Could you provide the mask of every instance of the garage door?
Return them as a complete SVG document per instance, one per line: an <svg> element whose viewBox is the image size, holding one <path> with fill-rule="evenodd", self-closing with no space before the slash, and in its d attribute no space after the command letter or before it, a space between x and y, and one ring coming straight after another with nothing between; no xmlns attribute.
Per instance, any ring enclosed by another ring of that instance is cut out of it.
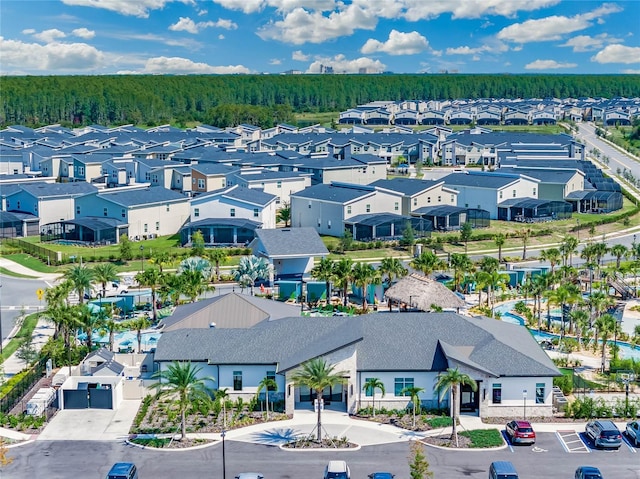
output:
<svg viewBox="0 0 640 479"><path fill-rule="evenodd" d="M88 407L92 408L107 409L112 409L112 391L109 389L100 389L90 388L89 391L89 403Z"/></svg>
<svg viewBox="0 0 640 479"><path fill-rule="evenodd" d="M65 409L84 409L89 407L88 396L88 392L85 388L84 390L63 390L64 406Z"/></svg>
<svg viewBox="0 0 640 479"><path fill-rule="evenodd" d="M78 390L63 390L64 404L64 409L83 409L88 408L109 409L113 409L112 396L112 389L96 388L94 384L78 383Z"/></svg>

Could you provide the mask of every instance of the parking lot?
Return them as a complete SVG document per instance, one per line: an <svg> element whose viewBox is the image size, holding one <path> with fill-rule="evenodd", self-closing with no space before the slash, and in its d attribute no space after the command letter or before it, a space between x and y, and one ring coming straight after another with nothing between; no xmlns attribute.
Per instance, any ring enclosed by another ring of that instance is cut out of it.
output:
<svg viewBox="0 0 640 479"><path fill-rule="evenodd" d="M536 453L543 454L551 451L572 454L617 455L619 454L628 455L638 454L638 449L632 445L624 433L622 436L623 443L619 449L608 450L595 448L592 441L582 431L569 430L559 430L555 433L549 432L541 432L536 434L536 442L532 445L512 445L507 435L503 431L503 436L508 446L508 450L514 454L523 454Z"/></svg>

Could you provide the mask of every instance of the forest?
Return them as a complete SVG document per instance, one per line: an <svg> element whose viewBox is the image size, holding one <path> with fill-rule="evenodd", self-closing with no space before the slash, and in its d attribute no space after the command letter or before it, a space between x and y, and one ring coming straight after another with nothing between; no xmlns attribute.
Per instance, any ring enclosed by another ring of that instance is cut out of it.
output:
<svg viewBox="0 0 640 479"><path fill-rule="evenodd" d="M155 125L169 123L184 126L193 121L223 127L245 122L269 127L281 122L291 122L294 112L316 112L341 111L373 100L419 100L473 98L525 98L640 97L640 75L471 75L449 74L427 75L392 75L265 75L123 76L44 76L0 77L1 102L0 127L16 124L34 127L51 124L74 126L94 124L108 125L135 124Z"/></svg>

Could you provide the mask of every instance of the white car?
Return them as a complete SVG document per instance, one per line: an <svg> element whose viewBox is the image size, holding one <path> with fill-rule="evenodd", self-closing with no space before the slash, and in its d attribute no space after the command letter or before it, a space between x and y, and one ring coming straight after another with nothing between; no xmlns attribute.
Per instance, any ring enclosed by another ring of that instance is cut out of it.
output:
<svg viewBox="0 0 640 479"><path fill-rule="evenodd" d="M640 421L635 420L627 423L626 427L625 432L631 443L636 447L640 447Z"/></svg>
<svg viewBox="0 0 640 479"><path fill-rule="evenodd" d="M235 476L235 479L264 479L264 477L262 474L253 472L244 472L246 473L241 473Z"/></svg>
<svg viewBox="0 0 640 479"><path fill-rule="evenodd" d="M324 479L350 479L350 471L345 461L337 460L329 461L329 462L325 469L324 475Z"/></svg>

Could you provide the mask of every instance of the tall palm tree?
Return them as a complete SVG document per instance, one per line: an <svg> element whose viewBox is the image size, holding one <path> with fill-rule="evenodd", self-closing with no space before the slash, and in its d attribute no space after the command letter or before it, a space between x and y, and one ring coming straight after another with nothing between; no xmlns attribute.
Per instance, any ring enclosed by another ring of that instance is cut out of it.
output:
<svg viewBox="0 0 640 479"><path fill-rule="evenodd" d="M286 223L285 224L285 228L289 227L289 226L291 219L291 208L288 202L283 202L282 206L283 207L278 210L277 215L277 221Z"/></svg>
<svg viewBox="0 0 640 479"><path fill-rule="evenodd" d="M73 285L70 281L66 280L50 288L45 289L45 299L47 304L47 308L59 308L65 306L69 307L69 295L73 289ZM60 331L57 327L54 336L54 337L58 337Z"/></svg>
<svg viewBox="0 0 640 479"><path fill-rule="evenodd" d="M548 290L551 283L551 276L547 273L542 273L535 276L531 279L532 291L534 298L534 307L537 311L538 326L538 330L542 329L541 328L541 300L547 290Z"/></svg>
<svg viewBox="0 0 640 479"><path fill-rule="evenodd" d="M607 309L615 304L615 300L607 294L601 291L596 291L589 296L588 303L591 309L592 315L592 322L601 316Z"/></svg>
<svg viewBox="0 0 640 479"><path fill-rule="evenodd" d="M532 232L531 228L522 228L518 233L521 239L523 247L522 260L526 259L527 250L527 246L529 242Z"/></svg>
<svg viewBox="0 0 640 479"><path fill-rule="evenodd" d="M615 317L608 313L600 316L594 323L594 327L596 331L596 338L599 337L602 342L601 357L601 372L605 373L605 365L607 341L610 336L614 331L616 327L616 321Z"/></svg>
<svg viewBox="0 0 640 479"><path fill-rule="evenodd" d="M243 284L250 286L251 290L251 296L255 295L255 281L259 279L268 279L271 271L272 267L266 258L253 256L245 256L241 258L238 266L232 273L235 279Z"/></svg>
<svg viewBox="0 0 640 479"><path fill-rule="evenodd" d="M571 311L569 315L571 322L575 324L576 335L579 349L581 346L581 338L589 328L590 318L588 312L583 309L576 309Z"/></svg>
<svg viewBox="0 0 640 479"><path fill-rule="evenodd" d="M419 398L420 393L424 392L424 388L412 386L410 387L406 387L401 390L401 394L406 396L410 396L413 407L413 428L417 427L416 426L416 421L417 409L422 407L420 397Z"/></svg>
<svg viewBox="0 0 640 479"><path fill-rule="evenodd" d="M135 275L135 279L140 287L147 287L151 289L152 309L152 315L154 322L157 322L157 295L158 289L164 284L164 274L159 269L149 268Z"/></svg>
<svg viewBox="0 0 640 479"><path fill-rule="evenodd" d="M299 369L294 372L291 378L293 382L296 386L305 386L315 391L318 405L317 410L317 423L316 427L317 431L317 441L321 443L322 437L321 409L320 404L322 400L323 390L327 387L331 387L347 382L345 377L348 373L345 371L335 371L335 365L328 364L325 359L318 357L302 363Z"/></svg>
<svg viewBox="0 0 640 479"><path fill-rule="evenodd" d="M499 233L494 236L494 242L498 248L498 261L502 263L502 249L506 241L506 237L503 233Z"/></svg>
<svg viewBox="0 0 640 479"><path fill-rule="evenodd" d="M550 271L553 275L556 266L561 260L562 256L560 250L557 248L551 248L542 250L540 254L540 258L544 261L548 261L550 264Z"/></svg>
<svg viewBox="0 0 640 479"><path fill-rule="evenodd" d="M452 434L451 439L455 441L456 447L459 446L457 430L458 414L458 403L457 396L459 387L465 385L469 386L473 391L477 391L477 384L475 380L465 373L460 372L458 368L448 368L445 374L439 375L435 384L435 388L442 400L447 393L450 392L452 416Z"/></svg>
<svg viewBox="0 0 640 479"><path fill-rule="evenodd" d="M65 349L67 353L69 371L69 375L71 375L71 335L80 325L77 316L74 311L73 306L69 306L65 304L50 307L43 313L49 321L50 321L55 325L56 337L60 334L62 335Z"/></svg>
<svg viewBox="0 0 640 479"><path fill-rule="evenodd" d="M616 269L620 270L621 260L622 258L626 256L629 252L629 250L625 245L621 244L616 244L611 247L610 251L612 255L616 256Z"/></svg>
<svg viewBox="0 0 640 479"><path fill-rule="evenodd" d="M487 300L488 304L491 309L491 313L493 317L494 312L495 300L495 292L499 289L505 289L510 279L509 275L498 270L495 270L490 272L486 272L483 279L488 289L487 295L488 299Z"/></svg>
<svg viewBox="0 0 640 479"><path fill-rule="evenodd" d="M93 267L93 271L94 281L100 283L102 287L102 297L106 296L106 284L112 282L118 279L117 270L115 266L111 263L102 263Z"/></svg>
<svg viewBox="0 0 640 479"><path fill-rule="evenodd" d="M342 290L343 298L343 304L346 308L348 297L348 287L352 280L354 261L349 257L340 259L335 265L334 272L334 280L337 286Z"/></svg>
<svg viewBox="0 0 640 479"><path fill-rule="evenodd" d="M87 305L83 304L72 307L76 317L76 321L81 330L86 334L86 342L87 348L91 351L93 347L93 332L100 329L103 326L104 320L102 316L97 314L93 314Z"/></svg>
<svg viewBox="0 0 640 479"><path fill-rule="evenodd" d="M446 268L446 263L442 260L435 254L431 251L423 251L420 255L412 260L410 264L413 268L423 273L423 275L428 276L435 271L440 270Z"/></svg>
<svg viewBox="0 0 640 479"><path fill-rule="evenodd" d="M181 420L181 440L186 439L186 412L189 406L210 401L210 397L212 390L208 383L212 383L216 380L211 377L199 377L202 368L191 364L191 362L174 362L165 369L162 369L153 374L153 378L159 380L152 386L156 388L156 395L158 398L165 397L175 399L177 402Z"/></svg>
<svg viewBox="0 0 640 479"><path fill-rule="evenodd" d="M160 297L162 301L166 301L169 298L174 305L179 305L180 297L184 290L184 277L181 275L171 274L167 274L164 278L164 283L158 290Z"/></svg>
<svg viewBox="0 0 640 479"><path fill-rule="evenodd" d="M220 282L220 265L229 258L227 250L219 248L214 248L207 251L207 255L210 261L214 263L215 269L215 281Z"/></svg>
<svg viewBox="0 0 640 479"><path fill-rule="evenodd" d="M375 417L375 393L376 389L380 389L382 397L384 397L386 393L385 387L383 382L378 378L367 378L365 382L363 387L363 391L368 392L366 391L371 391L372 399L372 416Z"/></svg>
<svg viewBox="0 0 640 479"><path fill-rule="evenodd" d="M127 321L123 324L123 327L136 331L136 337L138 344L138 353L140 354L142 351L142 331L150 327L151 323L149 319L143 316L138 317L134 318Z"/></svg>
<svg viewBox="0 0 640 479"><path fill-rule="evenodd" d="M221 402L223 414L223 430L226 430L226 402L229 396L228 392L228 388L224 388L215 390L215 400Z"/></svg>
<svg viewBox="0 0 640 479"><path fill-rule="evenodd" d="M459 291L459 286L466 273L470 271L473 267L473 263L469 257L465 254L453 253L451 256L451 266L454 272L454 283L455 291Z"/></svg>
<svg viewBox="0 0 640 479"><path fill-rule="evenodd" d="M73 290L79 295L79 303L83 305L85 291L90 289L94 277L94 273L92 269L83 265L74 265L64 273L64 277L73 285Z"/></svg>
<svg viewBox="0 0 640 479"><path fill-rule="evenodd" d="M197 270L186 270L179 275L181 278L182 291L189 297L192 303L196 301L198 297L207 291L211 291L216 288L208 284L208 280L204 277L202 272Z"/></svg>
<svg viewBox="0 0 640 479"><path fill-rule="evenodd" d="M265 404L266 412L266 420L269 420L269 392L273 390L273 391L277 391L277 385L276 381L272 378L264 377L259 384L257 390L256 395L259 396L262 390L265 389L265 394L266 406Z"/></svg>
<svg viewBox="0 0 640 479"><path fill-rule="evenodd" d="M575 285L571 283L567 283L560 285L556 290L551 290L548 299L549 304L559 306L561 309L562 331L564 332L564 326L566 319L565 310L565 306L569 306L569 333L572 334L572 320L570 315L571 309L581 298L581 294L579 288Z"/></svg>
<svg viewBox="0 0 640 479"><path fill-rule="evenodd" d="M563 239L560 249L563 259L565 266L568 258L568 264L572 267L572 262L573 254L575 253L579 243L578 239L574 236L566 235Z"/></svg>
<svg viewBox="0 0 640 479"><path fill-rule="evenodd" d="M385 283L385 288L389 288L392 284L393 280L399 278L406 276L408 274L408 270L404 266L402 262L399 258L387 256L388 257L383 258L380 265L378 269L383 277L386 276Z"/></svg>
<svg viewBox="0 0 640 479"><path fill-rule="evenodd" d="M378 270L377 270L370 264L362 262L354 264L353 271L353 281L356 286L362 289L362 307L363 311L367 311L367 289L370 284L380 284L381 278Z"/></svg>
<svg viewBox="0 0 640 479"><path fill-rule="evenodd" d="M334 261L327 257L323 257L317 265L312 268L310 273L312 277L321 281L325 281L326 294L326 298L327 304L331 301L331 282L334 276L334 269L335 265Z"/></svg>
<svg viewBox="0 0 640 479"><path fill-rule="evenodd" d="M109 317L104 320L100 328L101 334L108 334L108 338L109 350L113 352L114 346L115 333L123 330L121 322L115 320Z"/></svg>

